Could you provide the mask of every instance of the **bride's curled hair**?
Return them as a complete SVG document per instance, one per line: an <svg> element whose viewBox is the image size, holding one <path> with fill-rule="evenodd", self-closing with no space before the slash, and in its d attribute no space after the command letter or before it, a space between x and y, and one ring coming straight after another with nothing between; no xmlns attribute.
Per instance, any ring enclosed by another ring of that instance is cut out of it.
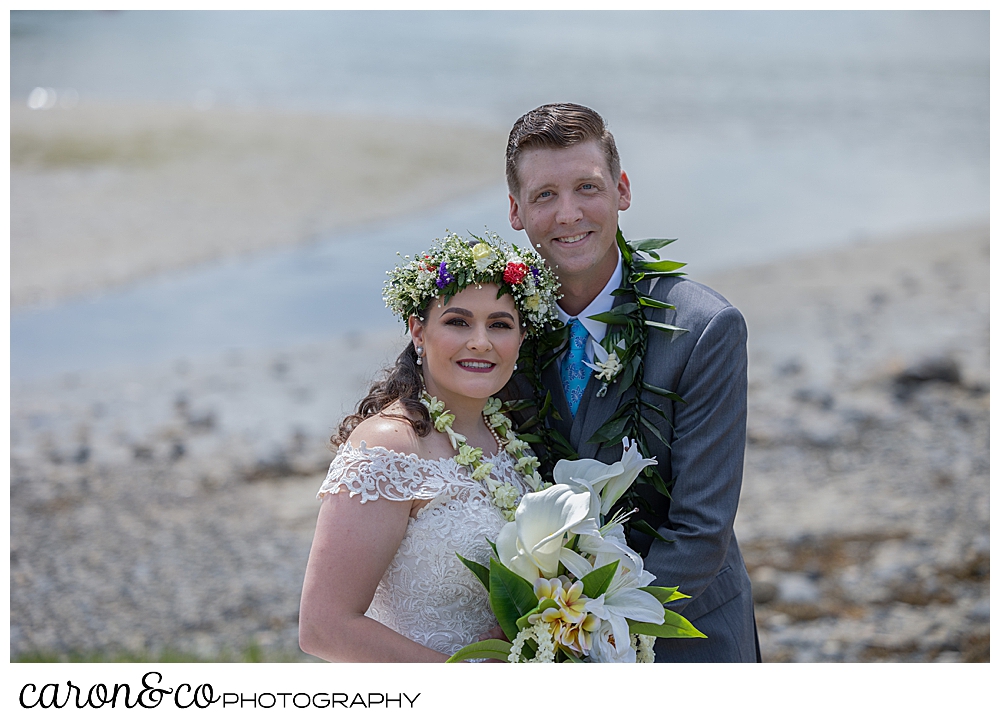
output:
<svg viewBox="0 0 1000 723"><path fill-rule="evenodd" d="M383 371L381 380L376 381L371 387L368 393L360 402L355 413L345 417L339 426L338 433L331 437L331 442L338 447L346 441L354 429L364 420L381 413L397 400L409 415L383 414L387 417L402 420L410 424L419 437L427 436L433 427L427 409L420 400L423 389L423 381L414 346L411 341L397 359L394 366Z"/></svg>

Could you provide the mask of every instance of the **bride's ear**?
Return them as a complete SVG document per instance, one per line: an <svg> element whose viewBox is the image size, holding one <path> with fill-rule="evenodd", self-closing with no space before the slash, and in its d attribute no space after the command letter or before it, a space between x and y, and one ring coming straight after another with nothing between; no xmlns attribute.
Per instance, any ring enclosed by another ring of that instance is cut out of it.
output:
<svg viewBox="0 0 1000 723"><path fill-rule="evenodd" d="M424 322L416 315L410 315L408 322L409 332L414 346L423 346Z"/></svg>

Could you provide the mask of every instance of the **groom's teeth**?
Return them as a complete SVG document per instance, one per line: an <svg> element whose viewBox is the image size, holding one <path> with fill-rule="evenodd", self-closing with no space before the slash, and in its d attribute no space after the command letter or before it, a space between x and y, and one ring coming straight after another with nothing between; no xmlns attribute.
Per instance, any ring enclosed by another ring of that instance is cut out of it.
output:
<svg viewBox="0 0 1000 723"><path fill-rule="evenodd" d="M587 234L585 233L575 236L559 238L558 240L562 243L571 244L583 239Z"/></svg>
<svg viewBox="0 0 1000 723"><path fill-rule="evenodd" d="M477 368L490 368L496 365L491 363L469 362L460 362L460 365L464 367Z"/></svg>

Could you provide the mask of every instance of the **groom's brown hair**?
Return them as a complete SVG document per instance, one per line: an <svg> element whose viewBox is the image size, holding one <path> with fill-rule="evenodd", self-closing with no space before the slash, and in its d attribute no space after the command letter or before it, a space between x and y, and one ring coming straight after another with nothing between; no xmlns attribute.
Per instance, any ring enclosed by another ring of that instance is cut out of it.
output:
<svg viewBox="0 0 1000 723"><path fill-rule="evenodd" d="M509 191L515 198L520 192L520 182L517 172L518 159L523 151L536 148L565 148L584 142L594 140L598 141L603 151L613 179L617 179L621 170L619 154L613 137L604 120L596 111L581 105L570 103L545 104L525 114L515 122L509 136L506 152L506 174Z"/></svg>

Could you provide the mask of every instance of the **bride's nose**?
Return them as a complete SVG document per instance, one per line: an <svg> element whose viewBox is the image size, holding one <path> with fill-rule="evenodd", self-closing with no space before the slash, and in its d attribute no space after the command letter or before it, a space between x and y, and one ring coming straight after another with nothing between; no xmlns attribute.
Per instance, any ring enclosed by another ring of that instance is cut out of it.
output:
<svg viewBox="0 0 1000 723"><path fill-rule="evenodd" d="M476 326L468 342L467 345L470 350L484 351L488 351L492 349L492 344L486 329L484 326Z"/></svg>

